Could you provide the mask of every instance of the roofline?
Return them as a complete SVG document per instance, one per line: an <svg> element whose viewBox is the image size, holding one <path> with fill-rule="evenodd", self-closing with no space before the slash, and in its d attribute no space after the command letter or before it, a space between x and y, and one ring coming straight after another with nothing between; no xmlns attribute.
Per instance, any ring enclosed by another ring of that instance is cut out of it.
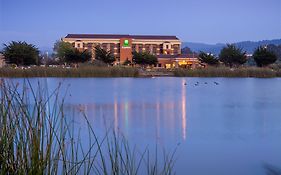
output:
<svg viewBox="0 0 281 175"><path fill-rule="evenodd" d="M114 39L127 38L136 39L140 39L147 40L145 39L152 40L150 39L157 40L178 40L180 39L176 36L170 35L137 35L119 34L66 34L68 35L63 38L71 38L82 39L80 38L87 39Z"/></svg>

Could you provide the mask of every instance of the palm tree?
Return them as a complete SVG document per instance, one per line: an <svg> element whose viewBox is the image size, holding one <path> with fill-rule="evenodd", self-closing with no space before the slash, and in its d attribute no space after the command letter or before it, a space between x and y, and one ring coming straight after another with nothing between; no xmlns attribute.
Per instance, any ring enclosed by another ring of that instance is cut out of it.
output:
<svg viewBox="0 0 281 175"><path fill-rule="evenodd" d="M115 57L113 55L110 51L107 51L103 49L99 46L96 46L95 49L95 59L98 60L102 61L107 64L111 64L115 61Z"/></svg>

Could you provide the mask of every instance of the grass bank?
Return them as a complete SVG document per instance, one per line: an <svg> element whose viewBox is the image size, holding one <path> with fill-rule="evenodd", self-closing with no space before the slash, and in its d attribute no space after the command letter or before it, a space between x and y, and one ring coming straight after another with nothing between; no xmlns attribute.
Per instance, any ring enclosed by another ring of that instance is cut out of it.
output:
<svg viewBox="0 0 281 175"><path fill-rule="evenodd" d="M25 69L16 68L1 68L0 71L0 77L137 77L139 74L137 69L128 67L104 67L88 66L84 66L86 67L73 68L51 67L33 67Z"/></svg>
<svg viewBox="0 0 281 175"><path fill-rule="evenodd" d="M218 67L217 67L211 67L207 68L190 70L192 69L178 69L174 70L174 76L181 77L247 77L266 78L281 77L281 70L275 70L268 68L247 67L239 68Z"/></svg>
<svg viewBox="0 0 281 175"><path fill-rule="evenodd" d="M17 78L26 77L154 77L152 76L160 77L164 76L187 77L247 77L266 78L281 77L281 72L280 68L276 69L267 68L249 67L232 68L226 67L211 67L200 69L176 69L172 70L162 69L156 69L146 70L130 67L109 67L87 66L82 66L78 68L49 67L33 67L24 69L16 68L0 68L0 77L13 77Z"/></svg>
<svg viewBox="0 0 281 175"><path fill-rule="evenodd" d="M38 83L38 88L34 89L29 82L24 83L23 87L19 88L21 85L9 83L1 79L0 88L0 174L120 174L124 175L151 174L151 175L158 174L168 175L174 173L173 169L174 163L173 159L174 151L169 154L164 153L159 158L157 151L150 152L148 148L142 151L128 143L125 137L109 129L102 135L97 135L95 130L84 115L85 121L88 127L82 128L85 132L81 137L79 128L75 124L74 120L65 114L63 100L59 98L59 87L52 92L49 92ZM84 142L87 138L87 143Z"/></svg>

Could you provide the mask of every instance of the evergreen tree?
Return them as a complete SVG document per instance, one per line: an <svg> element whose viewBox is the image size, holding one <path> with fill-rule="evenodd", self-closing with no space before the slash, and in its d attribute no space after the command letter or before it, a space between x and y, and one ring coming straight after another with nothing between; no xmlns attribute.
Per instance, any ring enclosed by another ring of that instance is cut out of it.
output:
<svg viewBox="0 0 281 175"><path fill-rule="evenodd" d="M255 51L253 55L253 57L257 65L257 66L261 67L266 66L270 64L272 64L277 60L277 56L272 52L267 49L267 47L259 46L261 47L258 47Z"/></svg>
<svg viewBox="0 0 281 175"><path fill-rule="evenodd" d="M224 63L226 65L231 67L234 66L238 66L244 64L247 60L246 52L242 51L242 49L237 47L233 44L227 44L227 46L222 49L219 56L220 61Z"/></svg>
<svg viewBox="0 0 281 175"><path fill-rule="evenodd" d="M35 45L29 44L25 42L19 41L20 42L13 41L12 42L8 44L4 44L4 48L2 52L7 62L7 63L11 64L22 65L36 65L40 64L39 50Z"/></svg>
<svg viewBox="0 0 281 175"><path fill-rule="evenodd" d="M215 55L208 53L203 52L201 51L199 55L199 59L200 61L209 65L218 65L219 61L215 56Z"/></svg>

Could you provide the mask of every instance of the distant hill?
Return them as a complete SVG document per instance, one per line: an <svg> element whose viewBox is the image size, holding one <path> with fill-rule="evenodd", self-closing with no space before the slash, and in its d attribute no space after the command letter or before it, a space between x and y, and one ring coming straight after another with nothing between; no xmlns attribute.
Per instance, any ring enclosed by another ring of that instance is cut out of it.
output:
<svg viewBox="0 0 281 175"><path fill-rule="evenodd" d="M219 44L209 44L199 43L187 42L183 42L182 45L183 48L186 47L190 48L193 51L197 52L201 51L214 53L215 54L219 54L221 49L227 44L217 43ZM261 45L267 45L272 44L277 45L281 45L281 39L275 39L273 40L267 40L252 42L254 41L246 41L234 43L236 45L239 47L243 48L246 52L250 54L253 53L254 49Z"/></svg>

